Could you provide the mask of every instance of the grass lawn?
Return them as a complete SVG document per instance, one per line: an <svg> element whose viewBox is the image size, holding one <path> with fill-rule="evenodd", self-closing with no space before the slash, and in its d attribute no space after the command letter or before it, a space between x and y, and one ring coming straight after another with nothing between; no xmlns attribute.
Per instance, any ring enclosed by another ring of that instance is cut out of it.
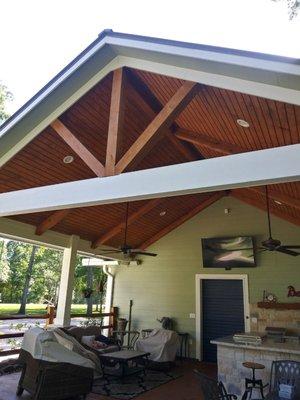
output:
<svg viewBox="0 0 300 400"><path fill-rule="evenodd" d="M18 312L20 305L18 304L14 304L0 303L0 315L6 315L15 314ZM27 304L26 310L26 314L31 315L40 314L42 314L46 313L46 305L42 304ZM79 313L84 315L86 312L86 304L74 304L76 305L72 305L71 310L72 313Z"/></svg>

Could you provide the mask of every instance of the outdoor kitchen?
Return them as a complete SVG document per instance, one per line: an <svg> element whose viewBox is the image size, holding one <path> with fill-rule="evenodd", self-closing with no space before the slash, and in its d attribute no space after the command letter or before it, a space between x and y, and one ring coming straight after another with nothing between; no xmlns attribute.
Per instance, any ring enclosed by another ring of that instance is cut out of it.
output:
<svg viewBox="0 0 300 400"><path fill-rule="evenodd" d="M288 373L294 374L292 361L300 361L300 313L299 304L295 303L278 303L274 302L274 304L266 303L267 304L260 303L256 306L252 306L250 311L251 331L247 333L237 334L214 340L211 342L217 345L218 373L218 377L226 386L230 392L242 395L245 391L245 387L255 386L258 393L255 393L255 398L262 398L262 395L269 391L268 382L269 384L272 370L272 362L281 360ZM287 390L282 394L282 398L295 398L290 390L285 388ZM300 380L299 370L295 379ZM294 378L291 377L291 384Z"/></svg>

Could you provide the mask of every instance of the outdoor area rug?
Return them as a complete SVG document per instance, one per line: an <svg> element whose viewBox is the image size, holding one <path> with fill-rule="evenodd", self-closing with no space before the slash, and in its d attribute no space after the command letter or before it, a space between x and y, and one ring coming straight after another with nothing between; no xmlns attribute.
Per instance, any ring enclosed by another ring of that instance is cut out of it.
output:
<svg viewBox="0 0 300 400"><path fill-rule="evenodd" d="M106 379L100 378L95 380L92 391L93 393L98 394L105 395L117 399L129 400L141 394L173 380L178 378L182 375L171 372L156 371L148 370L146 374L142 379L136 375L129 376L124 378L122 383L120 379L112 377L109 378L109 384Z"/></svg>

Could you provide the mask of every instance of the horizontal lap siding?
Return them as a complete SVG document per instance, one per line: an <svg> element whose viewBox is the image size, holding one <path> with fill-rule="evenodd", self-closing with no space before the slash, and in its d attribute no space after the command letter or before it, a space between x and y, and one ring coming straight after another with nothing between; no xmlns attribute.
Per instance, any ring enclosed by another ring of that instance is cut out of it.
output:
<svg viewBox="0 0 300 400"><path fill-rule="evenodd" d="M258 243L267 237L266 214L231 197L225 197L169 234L153 245L148 250L158 252L157 258L144 257L142 265L135 267L121 267L117 269L116 281L114 295L114 305L119 306L122 316L128 317L128 308L129 300L133 298L133 325L139 329L160 327L156 319L165 316L173 317L176 322L176 328L182 332L189 332L193 342L191 346L191 355L195 355L195 320L189 318L189 314L195 312L195 274L205 273L248 274L249 280L250 302L255 303L262 300L263 289L275 293L280 301L292 301L287 298L287 285L300 282L300 276L299 259L282 254L262 253L257 256L258 267L250 269L234 269L228 272L216 269L203 269L202 265L201 242L201 237L209 237L247 235L253 235ZM273 222L274 235L279 238L285 243L299 244L300 228L274 217ZM230 208L230 214L224 214L224 208Z"/></svg>

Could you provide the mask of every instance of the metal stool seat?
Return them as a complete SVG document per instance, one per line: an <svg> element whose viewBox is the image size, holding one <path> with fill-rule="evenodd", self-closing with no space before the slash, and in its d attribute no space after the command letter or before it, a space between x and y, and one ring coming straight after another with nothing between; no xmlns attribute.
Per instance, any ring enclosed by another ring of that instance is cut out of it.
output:
<svg viewBox="0 0 300 400"><path fill-rule="evenodd" d="M265 368L266 367L262 364L257 363L253 362L245 362L242 364L245 368L252 369L252 378L245 378L245 384L246 392L250 393L249 399L253 398L252 397L252 393L253 389L259 389L261 396L262 399L265 399L264 394L263 392L264 388L268 386L268 384L263 385L263 383L261 379L256 379L255 372L257 370L261 370Z"/></svg>

